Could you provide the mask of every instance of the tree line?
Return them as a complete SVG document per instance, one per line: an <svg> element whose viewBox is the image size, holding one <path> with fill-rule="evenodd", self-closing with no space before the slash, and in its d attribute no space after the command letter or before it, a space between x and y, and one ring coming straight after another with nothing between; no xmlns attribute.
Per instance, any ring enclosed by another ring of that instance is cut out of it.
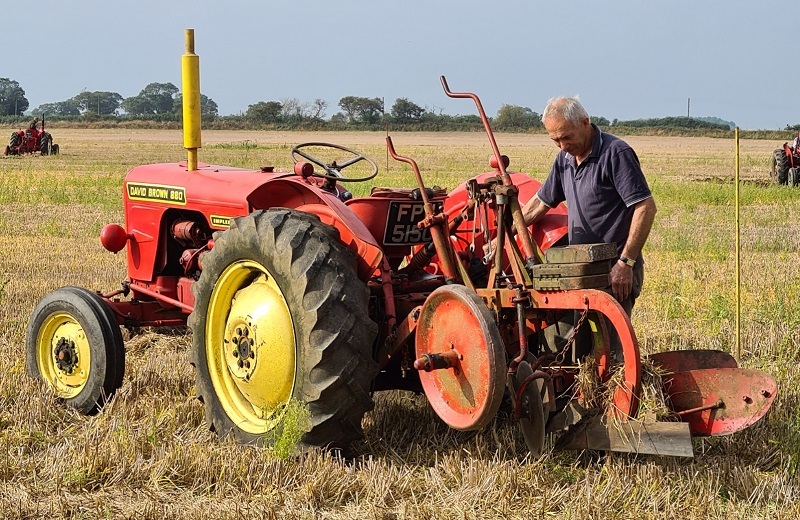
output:
<svg viewBox="0 0 800 520"><path fill-rule="evenodd" d="M473 131L483 129L478 115L446 115L420 106L407 98L397 98L387 112L383 98L373 97L344 96L338 103L339 110L327 118L328 103L319 98L310 103L291 98L278 101L262 101L249 105L246 111L237 115L219 116L217 103L201 93L201 117L205 128L242 128L330 130L347 129L380 130L390 123L395 129L438 131ZM0 78L0 122L10 123L29 116L45 117L51 121L112 120L121 121L140 120L158 122L180 122L182 117L182 97L179 89L173 83L149 83L137 95L126 98L115 92L93 91L84 90L68 100L46 103L31 110L24 90L17 81L7 78ZM622 121L593 116L592 121L601 127L611 127L700 130L705 131L729 131L734 125L718 118L700 118L676 117ZM540 115L529 108L516 105L503 104L491 121L492 127L499 131L535 131L543 129Z"/></svg>

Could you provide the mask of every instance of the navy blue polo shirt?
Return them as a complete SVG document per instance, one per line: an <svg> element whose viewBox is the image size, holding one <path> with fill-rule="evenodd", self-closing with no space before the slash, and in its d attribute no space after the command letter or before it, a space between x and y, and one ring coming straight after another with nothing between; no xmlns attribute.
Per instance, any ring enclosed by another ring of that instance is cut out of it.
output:
<svg viewBox="0 0 800 520"><path fill-rule="evenodd" d="M591 153L581 165L577 167L575 157L561 150L556 158L549 174L536 196L548 207L554 207L561 202L566 202L568 212L569 244L616 243L620 255L627 240L631 224L634 205L652 196L634 150L624 141L615 136L601 131L596 125L592 124L595 133Z"/></svg>

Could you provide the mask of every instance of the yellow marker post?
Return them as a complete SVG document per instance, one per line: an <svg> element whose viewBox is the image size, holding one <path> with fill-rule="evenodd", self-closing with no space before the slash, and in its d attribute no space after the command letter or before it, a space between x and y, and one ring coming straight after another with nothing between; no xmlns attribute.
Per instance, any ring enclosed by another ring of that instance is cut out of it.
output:
<svg viewBox="0 0 800 520"><path fill-rule="evenodd" d="M735 229L735 272L736 294L735 327L735 344L737 361L741 361L741 337L740 333L741 297L740 287L741 283L740 278L740 238L739 183L740 162L739 145L739 129L737 126L735 129Z"/></svg>
<svg viewBox="0 0 800 520"><path fill-rule="evenodd" d="M186 29L185 34L186 51L182 56L182 94L184 146L188 151L187 171L196 171L198 162L198 150L201 146L201 123L199 67L199 56L194 53L194 29Z"/></svg>

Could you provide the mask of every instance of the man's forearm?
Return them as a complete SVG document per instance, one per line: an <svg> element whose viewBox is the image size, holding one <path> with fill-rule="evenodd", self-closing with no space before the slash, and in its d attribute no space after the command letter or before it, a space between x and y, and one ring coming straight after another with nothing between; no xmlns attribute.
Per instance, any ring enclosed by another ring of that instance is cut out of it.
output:
<svg viewBox="0 0 800 520"><path fill-rule="evenodd" d="M543 203L537 196L535 196L527 201L522 210L524 219L527 226L531 225L549 210L550 208Z"/></svg>
<svg viewBox="0 0 800 520"><path fill-rule="evenodd" d="M628 238L623 248L622 256L633 259L637 258L641 251L649 235L657 210L655 203L652 197L635 205L630 229Z"/></svg>

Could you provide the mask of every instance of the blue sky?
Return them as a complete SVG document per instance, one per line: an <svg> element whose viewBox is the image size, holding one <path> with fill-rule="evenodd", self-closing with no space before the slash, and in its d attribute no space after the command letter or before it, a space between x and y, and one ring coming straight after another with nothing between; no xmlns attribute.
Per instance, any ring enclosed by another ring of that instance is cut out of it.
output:
<svg viewBox="0 0 800 520"><path fill-rule="evenodd" d="M690 115L720 117L746 129L780 129L800 122L800 112L796 107L799 65L789 65L800 37L791 3L768 0L573 1L505 0L404 0L399 2L340 0L234 0L215 2L181 0L43 1L36 4L35 13L6 22L0 36L0 76L19 81L32 107L71 98L82 90L119 92L123 97L134 96L150 82L171 82L180 87L180 56L184 51L184 29L193 27L201 66L201 91L217 103L221 114L237 114L258 101L293 99L309 103L320 97L328 103L327 117L339 111L338 102L343 96L384 97L387 111L399 96L437 113L474 114L472 103L446 98L437 79L444 74L453 90L477 92L490 117L504 104L521 105L540 113L550 96L579 94L590 115L624 119Z"/></svg>

